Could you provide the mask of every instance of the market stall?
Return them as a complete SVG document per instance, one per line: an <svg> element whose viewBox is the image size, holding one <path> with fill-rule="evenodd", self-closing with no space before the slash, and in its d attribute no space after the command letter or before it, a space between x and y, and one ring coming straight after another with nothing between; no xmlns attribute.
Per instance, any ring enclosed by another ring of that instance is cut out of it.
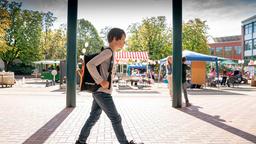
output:
<svg viewBox="0 0 256 144"><path fill-rule="evenodd" d="M118 79L120 79L121 83L125 83L122 81L131 82L131 85L138 85L139 81L145 82L147 82L142 80L147 77L148 69L148 60L149 62L148 56L148 52L131 52L121 51L115 53L115 62L117 65L117 71Z"/></svg>
<svg viewBox="0 0 256 144"><path fill-rule="evenodd" d="M191 61L191 82L194 84L205 84L206 82L206 68L205 63L208 62L215 62L216 64L217 79L219 77L218 66L218 62L219 58L215 56L212 56L195 52L187 50L184 50L182 53L182 55L184 58L185 56L187 61ZM160 60L160 65L162 65L166 63L166 58ZM199 74L200 72L200 76Z"/></svg>
<svg viewBox="0 0 256 144"><path fill-rule="evenodd" d="M250 60L248 64L248 67L249 77L251 80L251 86L256 86L256 59L255 61L251 60Z"/></svg>

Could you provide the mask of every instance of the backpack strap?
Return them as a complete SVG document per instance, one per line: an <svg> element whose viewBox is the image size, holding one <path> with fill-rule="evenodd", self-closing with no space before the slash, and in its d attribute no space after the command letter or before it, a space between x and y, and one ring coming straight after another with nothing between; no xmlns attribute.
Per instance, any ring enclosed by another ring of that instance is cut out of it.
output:
<svg viewBox="0 0 256 144"><path fill-rule="evenodd" d="M112 49L108 47L108 48L105 49L110 49L112 53L112 55L110 59L110 63L108 71L109 72L108 79L109 85L108 89L112 88L111 87L112 81L111 83L112 71L113 66L114 60L113 62L114 56L113 58L114 53Z"/></svg>

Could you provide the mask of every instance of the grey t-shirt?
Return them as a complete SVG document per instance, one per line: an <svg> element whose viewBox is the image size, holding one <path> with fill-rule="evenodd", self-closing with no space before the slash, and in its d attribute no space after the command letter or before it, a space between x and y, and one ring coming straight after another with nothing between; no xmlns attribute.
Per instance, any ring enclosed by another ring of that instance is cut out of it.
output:
<svg viewBox="0 0 256 144"><path fill-rule="evenodd" d="M109 72L108 72L111 60L112 52L110 49L104 49L100 54L96 56L87 63L86 65L90 74L97 84L99 84L104 80L108 81ZM112 93L112 83L114 71L114 63L112 69L111 84L111 88L109 89L105 89L101 87L100 87L98 91L110 94ZM96 67L98 67L96 66L100 65L100 74L98 71ZM113 53L113 60L114 58L114 51Z"/></svg>

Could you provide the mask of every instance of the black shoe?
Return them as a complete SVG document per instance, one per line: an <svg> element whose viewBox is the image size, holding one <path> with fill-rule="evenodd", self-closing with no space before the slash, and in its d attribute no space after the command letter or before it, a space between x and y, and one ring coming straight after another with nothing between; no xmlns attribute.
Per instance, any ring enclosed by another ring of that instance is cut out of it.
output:
<svg viewBox="0 0 256 144"><path fill-rule="evenodd" d="M141 142L142 143L136 143L135 141L131 140L131 141L127 143L129 144L145 144Z"/></svg>
<svg viewBox="0 0 256 144"><path fill-rule="evenodd" d="M186 105L186 107L188 107L192 105L191 103L187 102Z"/></svg>
<svg viewBox="0 0 256 144"><path fill-rule="evenodd" d="M87 144L85 143L81 143L78 139L75 144Z"/></svg>

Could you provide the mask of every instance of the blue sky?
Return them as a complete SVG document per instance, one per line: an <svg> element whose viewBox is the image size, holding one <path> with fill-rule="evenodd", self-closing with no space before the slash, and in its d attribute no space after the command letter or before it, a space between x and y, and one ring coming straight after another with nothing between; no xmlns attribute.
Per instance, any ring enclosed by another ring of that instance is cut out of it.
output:
<svg viewBox="0 0 256 144"><path fill-rule="evenodd" d="M119 27L125 29L132 23L139 22L144 18L154 16L166 16L168 19L168 23L172 24L171 23L172 11L172 7L171 0L79 0L78 13L78 18L83 18L87 19L92 22L95 27L99 31L106 26ZM183 19L186 23L189 19L200 18L206 20L209 27L210 28L208 32L211 36L216 37L224 36L237 35L241 34L241 21L242 21L256 14L256 0L183 0ZM67 0L15 0L23 3L23 8L42 11L52 11L56 17L58 17L54 27L58 27L61 23L66 23L67 19Z"/></svg>

